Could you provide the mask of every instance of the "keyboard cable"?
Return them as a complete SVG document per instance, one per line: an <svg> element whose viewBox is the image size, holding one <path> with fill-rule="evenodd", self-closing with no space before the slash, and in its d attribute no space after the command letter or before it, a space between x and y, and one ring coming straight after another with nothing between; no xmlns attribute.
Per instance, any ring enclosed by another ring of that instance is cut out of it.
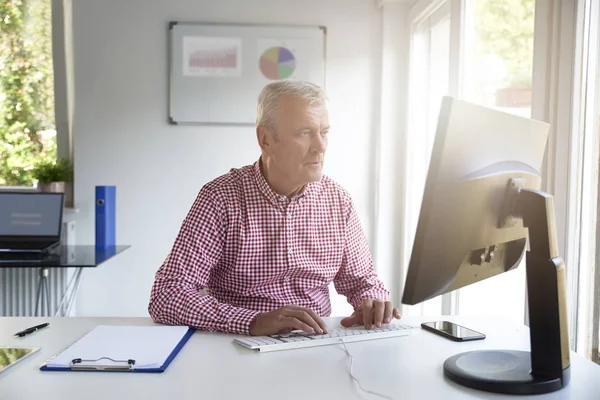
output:
<svg viewBox="0 0 600 400"><path fill-rule="evenodd" d="M355 381L359 388L361 390L366 393L374 395L390 400L395 400L395 399L389 396L363 388L358 379L354 376L353 371L353 365L354 359L353 357L348 350L345 343L342 338L339 338L341 343L343 346L346 353L350 360L349 374L353 381Z"/></svg>

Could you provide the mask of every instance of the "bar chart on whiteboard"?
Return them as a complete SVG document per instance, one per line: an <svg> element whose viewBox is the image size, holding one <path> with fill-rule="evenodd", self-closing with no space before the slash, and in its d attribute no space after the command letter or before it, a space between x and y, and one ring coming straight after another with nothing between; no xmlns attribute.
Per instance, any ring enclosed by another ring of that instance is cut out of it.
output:
<svg viewBox="0 0 600 400"><path fill-rule="evenodd" d="M184 76L209 77L239 77L241 74L241 38L201 37L187 36L182 38L183 44L183 59L182 63Z"/></svg>

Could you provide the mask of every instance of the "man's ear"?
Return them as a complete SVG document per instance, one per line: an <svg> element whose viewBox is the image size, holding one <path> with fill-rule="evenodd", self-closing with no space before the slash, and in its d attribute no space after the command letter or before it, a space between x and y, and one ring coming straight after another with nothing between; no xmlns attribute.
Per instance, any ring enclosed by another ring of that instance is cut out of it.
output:
<svg viewBox="0 0 600 400"><path fill-rule="evenodd" d="M258 125L256 129L256 132L258 143L262 151L268 151L271 145L272 140L272 136L269 131L268 128L263 125Z"/></svg>

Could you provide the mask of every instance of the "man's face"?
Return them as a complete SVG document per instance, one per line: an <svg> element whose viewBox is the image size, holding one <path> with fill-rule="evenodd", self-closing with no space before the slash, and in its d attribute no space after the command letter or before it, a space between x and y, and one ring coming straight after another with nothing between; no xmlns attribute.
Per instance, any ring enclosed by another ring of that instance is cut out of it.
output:
<svg viewBox="0 0 600 400"><path fill-rule="evenodd" d="M274 167L278 170L278 174L290 184L301 186L307 183L321 180L324 157L328 142L329 121L326 105L310 105L299 97L291 96L285 96L281 101L279 109L276 114L276 119L274 129L275 137L272 141L268 151Z"/></svg>

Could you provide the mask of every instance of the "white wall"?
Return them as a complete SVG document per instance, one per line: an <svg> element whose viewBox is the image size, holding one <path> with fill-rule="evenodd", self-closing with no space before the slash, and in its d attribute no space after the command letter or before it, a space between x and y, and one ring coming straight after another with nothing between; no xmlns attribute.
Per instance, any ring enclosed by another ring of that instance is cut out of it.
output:
<svg viewBox="0 0 600 400"><path fill-rule="evenodd" d="M228 170L255 161L259 154L252 128L181 127L167 125L167 23L172 20L221 22L306 24L327 26L327 88L330 101L330 117L333 128L325 171L351 192L370 240L374 215L374 138L379 128L380 73L381 69L381 14L370 0L101 0L79 0L73 2L73 27L75 82L74 158L75 166L75 202L80 211L77 222L77 243L91 245L94 241L94 185L117 185L117 239L119 244L131 244L130 249L96 269L85 271L77 303L77 315L109 316L146 316L147 301L155 272L169 251L181 223L200 187L205 183ZM349 308L337 299L334 304L334 314L345 313Z"/></svg>

